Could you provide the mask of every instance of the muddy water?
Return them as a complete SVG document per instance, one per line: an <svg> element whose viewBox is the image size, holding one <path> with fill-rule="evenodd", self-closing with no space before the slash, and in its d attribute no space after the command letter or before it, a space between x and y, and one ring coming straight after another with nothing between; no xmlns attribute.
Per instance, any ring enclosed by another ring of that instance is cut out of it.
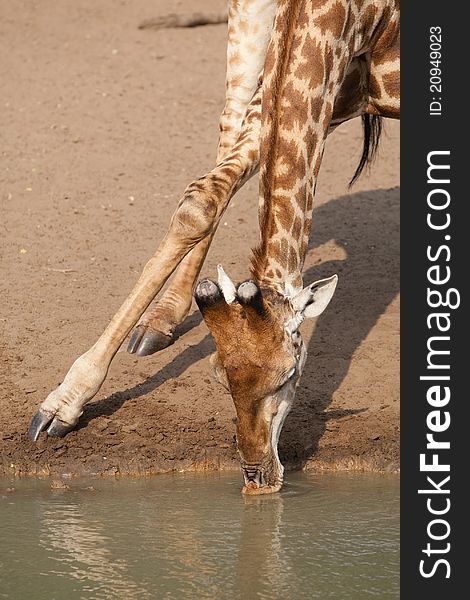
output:
<svg viewBox="0 0 470 600"><path fill-rule="evenodd" d="M321 475L289 474L282 494L245 499L240 493L241 482L239 474L201 475L180 475L143 479L99 480L72 480L67 482L69 489L51 489L51 480L0 480L0 598L46 600L101 599L258 599L333 599L337 600L375 598L383 600L398 598L399 479L395 476L330 474Z"/></svg>

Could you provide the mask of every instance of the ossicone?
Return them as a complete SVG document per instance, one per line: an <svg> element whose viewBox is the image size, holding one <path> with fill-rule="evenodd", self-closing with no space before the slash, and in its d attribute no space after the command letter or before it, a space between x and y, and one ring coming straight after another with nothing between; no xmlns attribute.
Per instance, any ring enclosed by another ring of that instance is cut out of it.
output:
<svg viewBox="0 0 470 600"><path fill-rule="evenodd" d="M224 300L221 290L216 282L210 279L205 279L200 281L196 287L194 295L196 303L201 311L202 312Z"/></svg>
<svg viewBox="0 0 470 600"><path fill-rule="evenodd" d="M252 280L246 280L238 285L237 290L237 298L241 305L246 308L250 308L256 311L258 314L263 315L266 311L265 305L262 292L258 284Z"/></svg>

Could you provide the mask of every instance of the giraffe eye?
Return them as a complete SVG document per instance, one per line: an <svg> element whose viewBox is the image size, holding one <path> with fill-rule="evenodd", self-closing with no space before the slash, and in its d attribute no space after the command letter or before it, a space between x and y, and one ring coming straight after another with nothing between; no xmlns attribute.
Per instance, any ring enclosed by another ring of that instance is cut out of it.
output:
<svg viewBox="0 0 470 600"><path fill-rule="evenodd" d="M296 373L296 368L294 367L288 371L280 380L277 388L277 392L283 388L288 384Z"/></svg>
<svg viewBox="0 0 470 600"><path fill-rule="evenodd" d="M287 375L287 380L289 380L294 376L296 372L296 368L295 367L291 369Z"/></svg>

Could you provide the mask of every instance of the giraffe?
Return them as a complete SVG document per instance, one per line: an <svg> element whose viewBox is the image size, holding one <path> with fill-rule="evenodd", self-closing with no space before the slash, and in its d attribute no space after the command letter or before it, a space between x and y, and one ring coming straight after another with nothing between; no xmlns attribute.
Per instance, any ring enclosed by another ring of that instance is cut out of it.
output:
<svg viewBox="0 0 470 600"><path fill-rule="evenodd" d="M93 347L75 361L61 385L47 397L31 421L30 436L34 441L45 428L50 436L63 436L76 425L84 405L99 391L113 356L177 265L187 278L185 290L191 289L215 230L233 194L260 168L260 192L259 205L260 241L253 251L250 279L236 286L219 265L217 281L206 279L197 284L194 296L218 349L211 360L218 380L230 390L237 415L236 434L246 494L276 493L283 483L283 469L277 449L280 432L294 399L307 353L298 328L304 319L321 315L333 296L337 282L336 274L303 287L302 270L308 243L316 182L328 133L345 120L362 115L366 145L359 169L367 162L367 141L376 146L381 117L399 117L399 0L278 0L265 55L263 72L242 118L235 109L222 116L242 123L236 140L227 152L226 141L234 136L231 124L222 130L218 164L211 172L188 186L173 217L166 235L132 291Z"/></svg>

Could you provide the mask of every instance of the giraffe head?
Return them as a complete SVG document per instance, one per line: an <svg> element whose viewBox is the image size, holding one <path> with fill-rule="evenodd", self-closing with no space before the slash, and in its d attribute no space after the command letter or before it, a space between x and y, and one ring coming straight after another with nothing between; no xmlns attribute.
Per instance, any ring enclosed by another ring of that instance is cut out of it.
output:
<svg viewBox="0 0 470 600"><path fill-rule="evenodd" d="M258 494L276 492L281 488L283 479L283 468L279 460L277 446L283 423L292 405L307 353L299 331L299 324L306 318L319 316L327 306L334 292L337 281L337 275L313 283L290 298L250 280L235 286L220 266L218 282L207 279L200 282L196 288L195 297L204 319L215 340L217 350L211 361L217 378L230 392L236 408L237 443L245 484L243 492L249 494Z"/></svg>

